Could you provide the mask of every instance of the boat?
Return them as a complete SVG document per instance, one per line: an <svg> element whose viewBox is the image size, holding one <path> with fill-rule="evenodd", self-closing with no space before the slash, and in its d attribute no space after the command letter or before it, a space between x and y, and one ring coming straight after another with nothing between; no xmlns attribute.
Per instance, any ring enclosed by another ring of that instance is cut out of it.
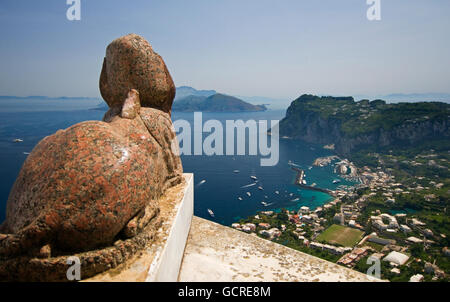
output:
<svg viewBox="0 0 450 302"><path fill-rule="evenodd" d="M311 166L307 168L309 169L310 170L314 167Z"/></svg>
<svg viewBox="0 0 450 302"><path fill-rule="evenodd" d="M206 183L206 180L203 180L201 181L196 185L199 186L203 184Z"/></svg>
<svg viewBox="0 0 450 302"><path fill-rule="evenodd" d="M267 206L269 204L267 203L263 201L263 202L260 203L264 206Z"/></svg>
<svg viewBox="0 0 450 302"><path fill-rule="evenodd" d="M342 181L338 179L335 179L335 181L334 179L332 183L335 184L339 183Z"/></svg>
<svg viewBox="0 0 450 302"><path fill-rule="evenodd" d="M291 197L295 194L292 193L290 193L289 196Z"/></svg>
<svg viewBox="0 0 450 302"><path fill-rule="evenodd" d="M257 180L257 177L255 176L250 176L251 179L256 180Z"/></svg>
<svg viewBox="0 0 450 302"><path fill-rule="evenodd" d="M213 211L211 209L207 209L208 212L211 217L215 217L215 215Z"/></svg>
<svg viewBox="0 0 450 302"><path fill-rule="evenodd" d="M238 200L242 201L244 199L242 197L238 197Z"/></svg>
<svg viewBox="0 0 450 302"><path fill-rule="evenodd" d="M310 186L313 187L318 186L316 185L318 184L314 183Z"/></svg>
<svg viewBox="0 0 450 302"><path fill-rule="evenodd" d="M279 191L275 191L275 194L279 195L281 193Z"/></svg>
<svg viewBox="0 0 450 302"><path fill-rule="evenodd" d="M260 185L258 188L259 190L263 190L263 189Z"/></svg>
<svg viewBox="0 0 450 302"><path fill-rule="evenodd" d="M291 201L291 202L295 202L300 200L300 198L296 198L292 200Z"/></svg>
<svg viewBox="0 0 450 302"><path fill-rule="evenodd" d="M23 139L17 138L13 140L15 143L23 142Z"/></svg>
<svg viewBox="0 0 450 302"><path fill-rule="evenodd" d="M237 170L232 171L235 173L239 173L241 171Z"/></svg>
<svg viewBox="0 0 450 302"><path fill-rule="evenodd" d="M29 155L31 153L27 152L23 152L24 155Z"/></svg>
<svg viewBox="0 0 450 302"><path fill-rule="evenodd" d="M250 197L251 197L251 193L250 192L246 192L246 194Z"/></svg>

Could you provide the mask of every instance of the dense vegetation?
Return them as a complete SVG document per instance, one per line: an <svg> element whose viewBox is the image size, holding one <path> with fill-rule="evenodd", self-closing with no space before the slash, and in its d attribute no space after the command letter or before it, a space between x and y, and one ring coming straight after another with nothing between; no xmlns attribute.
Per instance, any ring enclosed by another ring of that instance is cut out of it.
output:
<svg viewBox="0 0 450 302"><path fill-rule="evenodd" d="M293 102L288 110L287 118L297 119L301 124L304 113L313 112L318 113L320 117L325 120L329 119L338 122L341 126L341 130L344 135L349 137L353 137L359 134L368 133L381 128L387 131L404 123L415 123L428 120L448 120L450 112L450 105L445 103L433 102L409 103L388 104L382 100L373 100L375 101L363 100L356 103L352 97L321 97L310 95L303 95Z"/></svg>
<svg viewBox="0 0 450 302"><path fill-rule="evenodd" d="M338 152L346 155L354 151L370 147L376 151L387 146L415 146L425 144L433 140L442 140L442 147L448 150L450 146L450 105L445 103L432 102L387 104L384 100L362 100L356 103L352 97L321 97L310 95L303 95L294 101L288 109L286 116L280 123L280 134L309 141L329 144L334 143Z"/></svg>

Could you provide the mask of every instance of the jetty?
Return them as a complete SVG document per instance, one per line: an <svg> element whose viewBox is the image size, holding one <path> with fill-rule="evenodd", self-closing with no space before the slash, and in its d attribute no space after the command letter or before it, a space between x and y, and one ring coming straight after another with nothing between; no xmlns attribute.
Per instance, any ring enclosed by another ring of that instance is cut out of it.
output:
<svg viewBox="0 0 450 302"><path fill-rule="evenodd" d="M296 167L291 167L291 169L295 171L297 173L294 184L304 189L305 189L322 192L328 194L332 196L335 196L335 193L332 191L328 189L320 188L316 186L311 186L304 184L304 177L305 173L304 170L301 169Z"/></svg>

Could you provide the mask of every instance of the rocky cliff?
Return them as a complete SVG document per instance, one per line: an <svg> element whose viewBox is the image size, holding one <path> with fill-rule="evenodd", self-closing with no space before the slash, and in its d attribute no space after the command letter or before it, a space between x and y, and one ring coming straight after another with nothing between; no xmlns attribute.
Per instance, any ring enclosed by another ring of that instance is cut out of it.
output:
<svg viewBox="0 0 450 302"><path fill-rule="evenodd" d="M414 145L433 140L448 140L450 133L450 105L443 103L410 103L388 104L381 100L370 101L364 100L357 102L351 97L319 97L311 95L303 95L291 103L287 111L286 116L280 123L280 135L315 143L326 144L335 144L336 152L342 155L348 155L353 151L368 147L375 149L380 149L398 146Z"/></svg>

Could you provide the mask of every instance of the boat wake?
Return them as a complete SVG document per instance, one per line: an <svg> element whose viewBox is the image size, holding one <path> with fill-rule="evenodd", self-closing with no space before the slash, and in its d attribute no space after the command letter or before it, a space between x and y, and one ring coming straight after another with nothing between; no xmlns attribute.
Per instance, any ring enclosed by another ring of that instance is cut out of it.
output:
<svg viewBox="0 0 450 302"><path fill-rule="evenodd" d="M257 185L256 183L251 183L253 184L246 185L241 187L241 188L245 188L250 187Z"/></svg>

